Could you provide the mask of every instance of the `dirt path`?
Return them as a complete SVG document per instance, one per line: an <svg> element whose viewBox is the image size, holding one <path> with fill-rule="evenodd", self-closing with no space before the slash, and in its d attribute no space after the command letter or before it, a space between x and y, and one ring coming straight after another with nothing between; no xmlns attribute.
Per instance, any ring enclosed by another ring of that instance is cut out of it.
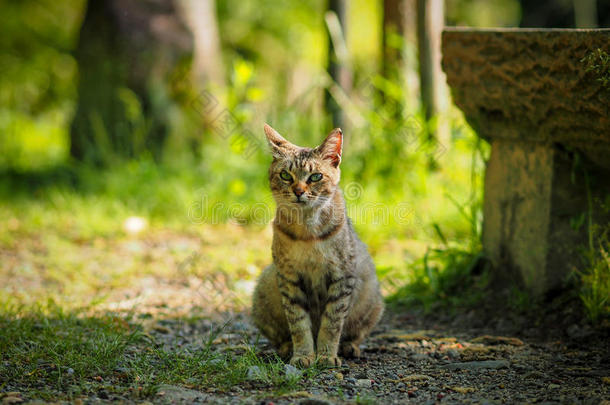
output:
<svg viewBox="0 0 610 405"><path fill-rule="evenodd" d="M0 292L27 303L27 299L51 296L66 302L82 303L101 295L106 298L97 310L135 314L138 320L133 330L143 329L151 337L128 348L128 363L99 376L94 365L83 371L83 377L70 376L70 359L64 359L64 380L57 380L55 371L45 369L53 356L44 352L44 362L30 371L43 373L48 379L19 384L19 377L7 382L0 372L0 399L3 404L26 402L35 398L66 399L88 403L124 402L129 403L249 403L253 404L324 403L541 403L598 404L610 400L610 325L603 332L590 330L573 304L545 305L539 316L546 323L528 322L503 312L498 318L488 314L486 318L474 312L451 317L431 317L411 312L388 313L363 348L363 358L348 362L340 369L302 373L273 360L273 352L252 326L242 309L248 307L254 277L268 261L269 232L259 240L260 231L237 227L218 230L207 229L199 237L163 232L142 239L69 241L48 233L15 240L14 244L0 249L0 262L6 263L0 276ZM205 386L206 367L213 366L224 379L227 367L242 366L233 382ZM195 365L212 330L221 330L210 347L215 361L229 356L236 361ZM272 366L258 368L243 360L250 352ZM278 388L278 375L291 377L291 383ZM71 394L68 379L81 391ZM86 336L87 326L72 325ZM178 349L182 351L183 357L171 357ZM174 381L176 385L157 385L164 381ZM264 373L272 369L276 373L272 378ZM139 363L145 373L132 368ZM233 317L223 316L230 311L237 311ZM37 386L45 395L31 391ZM225 239L227 235L234 235L229 244ZM145 355L161 348L160 354ZM153 388L139 392L144 385Z"/></svg>
<svg viewBox="0 0 610 405"><path fill-rule="evenodd" d="M585 331L575 338L543 340L493 335L484 327L466 327L468 316L453 318L452 322L431 320L411 315L388 314L367 342L361 359L349 361L339 369L324 371L312 377L300 376L297 390L283 395L274 394L272 385L253 368L251 381L226 389L210 388L202 392L171 386L162 386L153 402L170 403L236 403L277 404L378 403L382 404L415 403L427 404L442 403L538 403L610 404L610 358L607 338ZM257 352L264 357L273 353L265 341L256 341L257 332L250 326L246 314L239 314L229 322L216 340L214 350L230 350L246 343L255 344ZM195 325L187 325L177 321L168 321L163 323L166 330L154 332L158 339L168 344L188 345L197 343L210 325L200 329ZM300 373L288 366L285 373Z"/></svg>

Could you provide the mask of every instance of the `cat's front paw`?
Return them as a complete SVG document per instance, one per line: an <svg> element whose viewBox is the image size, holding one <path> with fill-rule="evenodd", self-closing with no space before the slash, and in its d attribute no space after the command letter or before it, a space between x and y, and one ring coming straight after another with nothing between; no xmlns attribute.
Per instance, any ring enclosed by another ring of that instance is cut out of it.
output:
<svg viewBox="0 0 610 405"><path fill-rule="evenodd" d="M291 359L290 360L290 364L297 367L301 367L304 368L309 367L314 363L315 359L316 358L312 355L293 355Z"/></svg>
<svg viewBox="0 0 610 405"><path fill-rule="evenodd" d="M318 357L318 362L321 366L328 367L340 367L342 363L341 359L337 356L336 356L323 355Z"/></svg>
<svg viewBox="0 0 610 405"><path fill-rule="evenodd" d="M293 349L291 341L283 343L278 350L278 354L281 359L285 361L291 358L292 350Z"/></svg>
<svg viewBox="0 0 610 405"><path fill-rule="evenodd" d="M351 342L343 342L340 347L340 352L343 357L348 358L359 358L361 354L361 352L359 348L355 343Z"/></svg>

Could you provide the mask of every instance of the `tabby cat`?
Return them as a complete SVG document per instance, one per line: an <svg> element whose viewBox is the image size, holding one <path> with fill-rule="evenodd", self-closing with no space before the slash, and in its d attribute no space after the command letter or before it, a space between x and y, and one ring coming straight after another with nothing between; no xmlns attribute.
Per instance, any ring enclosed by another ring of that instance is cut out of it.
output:
<svg viewBox="0 0 610 405"><path fill-rule="evenodd" d="M330 133L322 144L314 149L296 146L285 139L270 126L265 125L264 130L273 155L273 161L269 171L270 187L277 204L276 216L273 223L272 264L262 272L254 293L252 312L254 323L278 350L281 357L289 359L291 364L306 367L317 361L326 366L341 366L340 354L344 357L360 357L359 345L377 323L383 312L383 304L374 265L365 245L358 237L346 212L345 203L339 186L343 133L338 127Z"/></svg>

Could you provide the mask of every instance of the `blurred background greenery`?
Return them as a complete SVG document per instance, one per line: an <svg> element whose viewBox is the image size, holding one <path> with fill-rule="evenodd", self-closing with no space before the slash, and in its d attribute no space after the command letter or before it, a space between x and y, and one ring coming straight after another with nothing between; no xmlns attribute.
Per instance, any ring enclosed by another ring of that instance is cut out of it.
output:
<svg viewBox="0 0 610 405"><path fill-rule="evenodd" d="M420 93L416 1L297 1L271 2L228 0L159 1L3 0L0 4L0 214L0 239L4 252L18 252L20 243L27 247L14 262L4 255L3 278L13 280L2 288L14 297L18 281L49 277L57 288L20 288L23 303L50 296L68 303L75 272L103 279L104 269L87 261L85 254L72 257L66 253L108 239L124 240L170 230L179 234L235 233L234 223L248 230L240 237L256 239L255 250L232 251L231 244L218 237L215 243L220 253L245 256L241 261L227 263L209 251L212 269L252 279L270 259L268 231L269 215L261 216L260 205L274 209L266 178L270 159L262 133L262 124L267 121L292 142L313 147L338 123L346 134L341 184L352 189L347 201L358 230L372 250L387 294L395 292L406 283L416 281L420 291L444 289L436 274L452 266L471 271L479 255L483 169L489 146L477 138L456 108L450 105L448 90L439 84L444 107L430 111ZM540 11L540 2L520 0L446 0L440 24L480 27L606 25L608 2L597 2L597 10L579 10L571 1L547 1L546 10L556 11L555 20ZM428 253L448 249L458 264ZM104 291L101 285L80 291L90 297ZM392 13L398 3L400 27L392 26ZM129 271L138 273L141 263L133 263ZM128 226L142 223L143 234ZM408 208L403 215L395 215L397 207ZM332 110L332 103L339 106L339 116ZM370 209L373 202L384 209Z"/></svg>

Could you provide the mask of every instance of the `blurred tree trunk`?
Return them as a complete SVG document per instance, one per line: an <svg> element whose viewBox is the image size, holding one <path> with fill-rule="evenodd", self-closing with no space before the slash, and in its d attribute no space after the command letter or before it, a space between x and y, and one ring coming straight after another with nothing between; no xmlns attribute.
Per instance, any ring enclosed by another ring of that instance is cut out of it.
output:
<svg viewBox="0 0 610 405"><path fill-rule="evenodd" d="M148 150L156 159L160 158L167 133L167 118L165 114L171 101L165 83L176 63L182 56L192 52L192 39L177 15L174 2L161 0L91 0L88 4L75 55L79 68L78 103L71 127L71 156L78 160L104 164L115 158L132 158Z"/></svg>
<svg viewBox="0 0 610 405"><path fill-rule="evenodd" d="M437 136L444 146L448 148L448 130L437 125L430 127L431 120L436 117L444 110L446 102L446 92L444 75L441 68L441 36L444 25L444 7L443 0L416 0L417 12L417 28L419 59L420 91L422 105L427 123L428 130L431 137Z"/></svg>
<svg viewBox="0 0 610 405"><path fill-rule="evenodd" d="M405 100L417 100L419 96L419 59L417 55L417 13L416 0L403 0L404 2L404 46L404 60Z"/></svg>
<svg viewBox="0 0 610 405"><path fill-rule="evenodd" d="M563 0L520 0L522 15L520 26L525 27L554 28L581 28L610 27L610 0L573 0L572 2Z"/></svg>
<svg viewBox="0 0 610 405"><path fill-rule="evenodd" d="M405 0L384 0L383 7L383 34L382 38L383 46L383 66L382 68L384 77L389 80L393 80L397 78L397 74L401 71L403 62L402 57L402 45L405 28Z"/></svg>
<svg viewBox="0 0 610 405"><path fill-rule="evenodd" d="M575 28L595 28L598 26L597 7L597 0L573 0L573 4L575 17Z"/></svg>
<svg viewBox="0 0 610 405"><path fill-rule="evenodd" d="M405 38L405 20L406 0L384 0L383 5L383 16L382 49L383 56L382 63L382 73L384 78L397 86L402 88L405 80L403 74L405 66L404 65L403 55ZM386 105L392 104L392 111L395 117L400 118L403 108L404 100L391 99L386 92L382 92L382 96Z"/></svg>
<svg viewBox="0 0 610 405"><path fill-rule="evenodd" d="M200 88L205 87L207 83L212 83L219 86L224 86L224 71L223 67L219 32L217 20L216 5L216 0L180 0L181 5L184 18L193 34L194 40L194 50L193 73L195 81Z"/></svg>
<svg viewBox="0 0 610 405"><path fill-rule="evenodd" d="M345 0L329 0L328 7L328 11L336 16L336 19L329 17L327 12L328 41L327 72L334 83L330 83L330 87L338 85L340 89L345 90L349 74L343 60L341 60L341 44L338 42L345 38L346 26L346 4ZM335 98L332 93L332 88L328 88L325 93L325 105L326 109L330 114L334 127L341 127L344 123L344 119L341 107ZM336 21L339 24L332 24Z"/></svg>
<svg viewBox="0 0 610 405"><path fill-rule="evenodd" d="M525 27L552 28L574 28L575 21L573 4L569 1L557 0L520 0L522 15L520 26ZM574 0L576 2L589 0Z"/></svg>

